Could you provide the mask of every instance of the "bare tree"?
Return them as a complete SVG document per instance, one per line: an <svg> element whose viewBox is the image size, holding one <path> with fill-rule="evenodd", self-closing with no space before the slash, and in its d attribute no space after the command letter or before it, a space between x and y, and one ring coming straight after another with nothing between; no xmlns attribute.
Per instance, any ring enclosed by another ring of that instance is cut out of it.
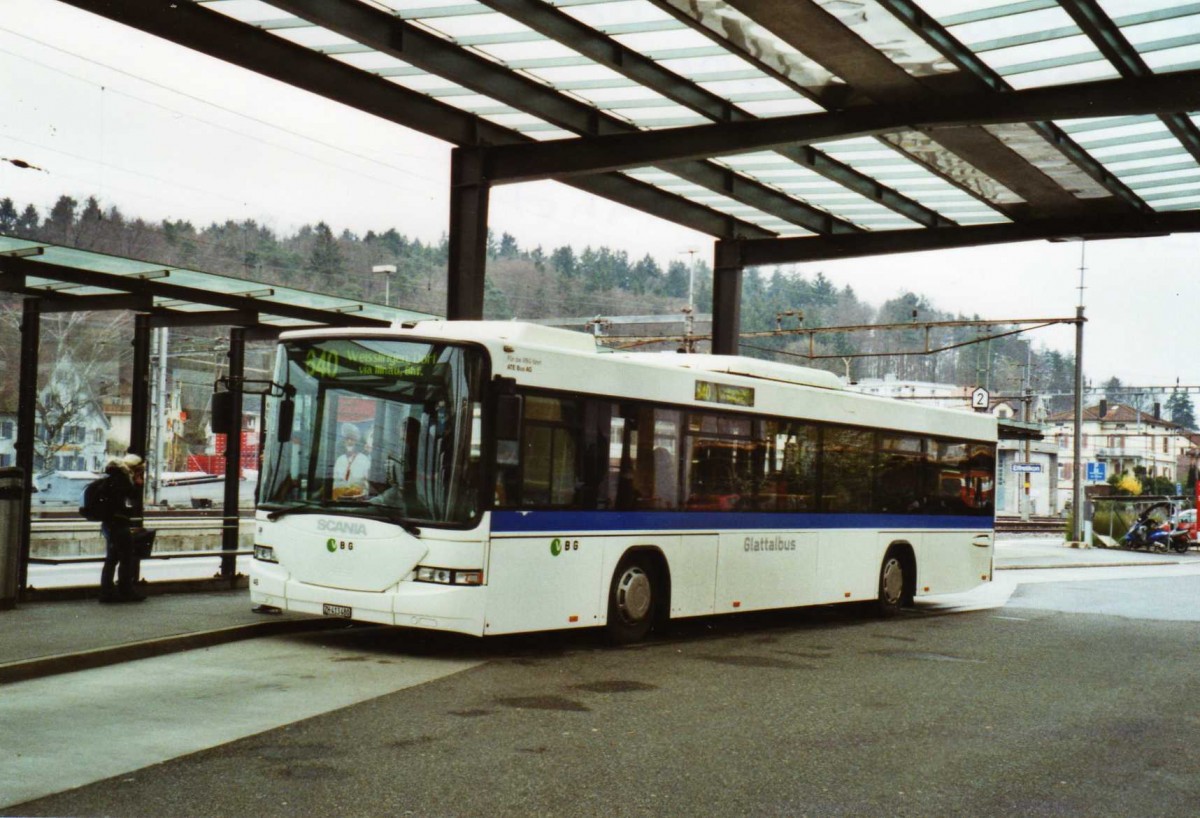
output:
<svg viewBox="0 0 1200 818"><path fill-rule="evenodd" d="M87 421L91 413L102 414L104 398L116 399L121 391L121 375L132 362L131 321L127 313L99 313L57 313L42 316L40 324L39 369L35 409L38 431L34 440L35 464L40 469L51 469L56 455L80 443L78 429ZM0 366L11 374L6 402L14 405L1 407L14 412L21 343L20 326L22 314L20 302L0 305Z"/></svg>

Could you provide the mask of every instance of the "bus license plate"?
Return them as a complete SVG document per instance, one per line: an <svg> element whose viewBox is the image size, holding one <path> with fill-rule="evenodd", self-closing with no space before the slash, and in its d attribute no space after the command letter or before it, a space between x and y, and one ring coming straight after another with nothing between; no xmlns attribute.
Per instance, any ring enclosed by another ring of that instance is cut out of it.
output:
<svg viewBox="0 0 1200 818"><path fill-rule="evenodd" d="M323 606L323 614L327 616L343 618L352 618L352 611L351 607L326 603Z"/></svg>

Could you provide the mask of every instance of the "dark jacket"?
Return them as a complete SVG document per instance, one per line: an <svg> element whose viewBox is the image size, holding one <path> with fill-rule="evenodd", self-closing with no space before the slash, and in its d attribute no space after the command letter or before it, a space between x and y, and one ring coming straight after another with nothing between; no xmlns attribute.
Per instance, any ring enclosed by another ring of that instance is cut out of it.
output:
<svg viewBox="0 0 1200 818"><path fill-rule="evenodd" d="M134 501L135 493L137 489L129 472L120 466L109 466L106 470L106 476L97 481L97 504L100 511L99 520L103 523L129 525Z"/></svg>

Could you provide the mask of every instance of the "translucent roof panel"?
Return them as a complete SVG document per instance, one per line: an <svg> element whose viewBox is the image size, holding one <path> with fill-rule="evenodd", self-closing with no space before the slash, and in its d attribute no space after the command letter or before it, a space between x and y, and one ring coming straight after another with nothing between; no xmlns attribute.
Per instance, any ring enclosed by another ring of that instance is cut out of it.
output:
<svg viewBox="0 0 1200 818"><path fill-rule="evenodd" d="M808 231L789 222L784 222L774 215L763 212L733 199L656 168L640 168L626 171L625 175L642 182L656 186L694 202L721 209L742 219L779 233L784 236L796 236L813 235Z"/></svg>
<svg viewBox="0 0 1200 818"><path fill-rule="evenodd" d="M985 2L965 4L951 0L926 0L920 5L954 37L970 49L988 66L1016 89L1073 83L1115 77L1119 74L1067 13L1055 3L1036 0L1029 2Z"/></svg>
<svg viewBox="0 0 1200 818"><path fill-rule="evenodd" d="M829 86L844 84L840 78L784 41L760 24L722 0L709 0L700 4L689 0L661 0L679 13L685 15L719 39L739 44L733 50L750 52L765 65L798 86L817 93Z"/></svg>
<svg viewBox="0 0 1200 818"><path fill-rule="evenodd" d="M1124 36L1102 50L1092 24L1071 17L1068 4L1053 0L810 0L800 3L731 0L546 0L510 3L490 0L350 0L346 5L302 4L315 25L263 0L211 0L202 4L282 39L425 95L446 106L425 132L445 134L473 133L460 111L536 140L562 140L590 133L653 130L838 110L905 99L934 102L944 96L1049 87L1200 67L1200 0L1090 0ZM1080 214L1093 202L1098 212L1144 213L1145 206L1161 210L1193 207L1200 140L1176 137L1181 112L1116 117L993 124L978 119L921 130L897 130L864 138L741 153L722 145L725 154L674 167L684 178L646 168L627 171L628 176L710 208L711 214L680 208L679 223L720 231L730 215L786 236L807 234L787 218L825 230L824 218L805 219L806 207L866 230L903 229L935 224L967 226ZM345 34L373 44L391 20L403 21L409 52L381 53ZM835 53L804 22L845 26ZM725 166L740 177L732 198L720 172L695 173L701 162ZM1141 60L1109 62L1113 46ZM670 214L670 200L649 209Z"/></svg>
<svg viewBox="0 0 1200 818"><path fill-rule="evenodd" d="M771 160L768 153L726 157L718 160L747 176L761 181L845 220L863 227L889 228L916 227L912 221L868 198L837 185L796 163L781 163ZM802 184L814 181L821 183L804 188Z"/></svg>
<svg viewBox="0 0 1200 818"><path fill-rule="evenodd" d="M1178 140L1159 117L1137 117L1106 120L1098 119L1062 123L1063 127L1074 139L1144 201L1156 210L1187 209L1195 206L1192 201L1200 192L1200 163Z"/></svg>
<svg viewBox="0 0 1200 818"><path fill-rule="evenodd" d="M1200 7L1194 2L1183 2L1176 0L1100 0L1100 6L1111 16L1123 35L1152 70L1159 72L1195 69L1200 63Z"/></svg>

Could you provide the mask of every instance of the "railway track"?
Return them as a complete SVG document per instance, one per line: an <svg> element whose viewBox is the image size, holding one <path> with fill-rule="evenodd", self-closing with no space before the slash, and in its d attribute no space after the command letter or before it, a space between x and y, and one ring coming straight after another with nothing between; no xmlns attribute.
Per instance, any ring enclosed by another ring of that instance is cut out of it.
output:
<svg viewBox="0 0 1200 818"><path fill-rule="evenodd" d="M1065 519L1057 517L1030 517L1027 521L1017 517L997 516L995 520L995 532L1000 533L1025 534L1064 534L1067 523Z"/></svg>

